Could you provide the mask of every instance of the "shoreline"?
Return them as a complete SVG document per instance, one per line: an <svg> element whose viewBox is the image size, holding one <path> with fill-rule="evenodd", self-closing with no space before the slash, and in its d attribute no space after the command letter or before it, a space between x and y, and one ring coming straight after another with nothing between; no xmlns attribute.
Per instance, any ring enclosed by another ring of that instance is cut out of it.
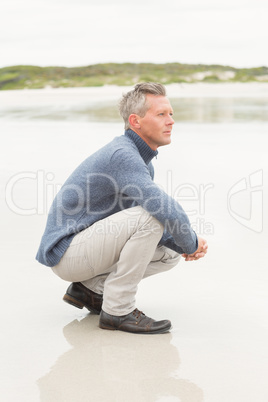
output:
<svg viewBox="0 0 268 402"><path fill-rule="evenodd" d="M3 114L6 110L23 109L48 108L52 109L59 108L80 109L82 104L88 107L93 107L97 105L102 105L102 107L113 104L116 106L122 95L132 89L134 86L123 86L108 85L100 87L81 87L59 88L29 89L0 91L0 110ZM268 83L224 83L220 84L202 83L194 84L172 84L166 85L167 95L170 100L211 98L224 99L245 98L268 99Z"/></svg>
<svg viewBox="0 0 268 402"><path fill-rule="evenodd" d="M185 97L234 97L238 96L245 97L268 97L268 83L257 83L219 83L215 84L211 83L177 83L165 85L168 97L174 97L178 98ZM28 97L32 95L77 95L93 97L109 98L113 99L117 97L121 97L122 94L131 90L135 86L102 85L104 86L92 87L79 87L57 88L48 87L40 89L24 89L4 90L0 91L0 100L3 99L7 100L15 95L22 97Z"/></svg>

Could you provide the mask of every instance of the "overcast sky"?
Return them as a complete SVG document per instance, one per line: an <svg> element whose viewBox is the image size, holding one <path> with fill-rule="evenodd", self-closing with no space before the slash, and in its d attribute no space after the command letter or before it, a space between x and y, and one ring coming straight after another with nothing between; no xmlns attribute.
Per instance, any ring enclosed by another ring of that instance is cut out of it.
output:
<svg viewBox="0 0 268 402"><path fill-rule="evenodd" d="M46 66L56 65L67 66L81 66L105 62L148 62L159 63L174 62L230 65L237 67L268 66L268 0L262 0L94 0L1 0L0 50L0 67L22 64Z"/></svg>

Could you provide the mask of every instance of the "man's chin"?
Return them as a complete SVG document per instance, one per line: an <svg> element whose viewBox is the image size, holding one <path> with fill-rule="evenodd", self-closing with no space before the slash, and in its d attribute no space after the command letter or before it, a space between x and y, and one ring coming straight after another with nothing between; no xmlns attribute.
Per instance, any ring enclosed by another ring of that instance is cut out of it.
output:
<svg viewBox="0 0 268 402"><path fill-rule="evenodd" d="M157 146L159 147L163 146L168 145L171 143L171 138L167 138L167 139Z"/></svg>

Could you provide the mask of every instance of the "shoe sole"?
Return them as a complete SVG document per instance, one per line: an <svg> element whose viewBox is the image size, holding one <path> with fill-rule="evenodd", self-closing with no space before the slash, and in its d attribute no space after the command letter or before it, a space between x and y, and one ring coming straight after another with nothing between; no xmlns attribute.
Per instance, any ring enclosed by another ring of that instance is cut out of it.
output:
<svg viewBox="0 0 268 402"><path fill-rule="evenodd" d="M64 301L69 304L77 308L82 309L83 309L83 307L87 308L89 311L95 314L99 315L100 313L101 312L91 307L86 306L84 303L74 298L68 294L65 294L63 298L63 302Z"/></svg>
<svg viewBox="0 0 268 402"><path fill-rule="evenodd" d="M125 332L136 334L144 334L148 335L157 334L162 334L168 332L169 332L172 327L171 325L167 328L160 329L156 331L145 331L147 332L141 331L130 331L119 328L115 328L110 326L107 326L99 324L99 327L102 329L111 330L115 331L116 330L120 331Z"/></svg>

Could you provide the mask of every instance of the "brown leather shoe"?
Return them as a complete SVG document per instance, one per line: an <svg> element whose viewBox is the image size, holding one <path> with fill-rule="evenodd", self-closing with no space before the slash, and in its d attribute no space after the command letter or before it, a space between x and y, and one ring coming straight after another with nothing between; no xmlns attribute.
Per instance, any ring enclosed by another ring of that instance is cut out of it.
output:
<svg viewBox="0 0 268 402"><path fill-rule="evenodd" d="M67 290L63 298L64 301L76 307L81 309L85 307L91 312L96 314L100 314L103 300L103 296L92 291L87 288L80 282L75 282L70 285Z"/></svg>
<svg viewBox="0 0 268 402"><path fill-rule="evenodd" d="M158 334L166 332L170 330L171 326L171 322L168 320L156 321L149 317L148 317L142 312L136 309L128 315L120 316L115 316L108 314L102 310L100 316L99 327L103 329L114 330L119 330L127 332L135 333L140 334Z"/></svg>

